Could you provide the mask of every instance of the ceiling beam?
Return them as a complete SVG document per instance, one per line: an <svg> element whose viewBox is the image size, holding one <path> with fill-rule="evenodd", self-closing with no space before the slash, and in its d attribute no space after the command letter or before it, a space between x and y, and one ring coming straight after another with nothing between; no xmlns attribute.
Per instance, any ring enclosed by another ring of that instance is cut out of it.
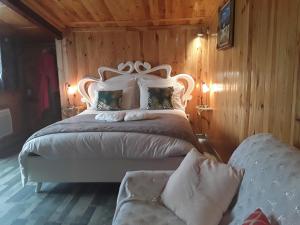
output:
<svg viewBox="0 0 300 225"><path fill-rule="evenodd" d="M73 28L79 27L87 27L100 25L101 26L105 26L113 24L116 24L121 27L124 26L137 26L141 24L152 23L153 23L158 26L162 22L167 23L186 22L192 22L198 24L203 24L204 22L205 17L198 17L190 18L192 17L187 17L185 18L170 18L154 19L140 20L136 21L128 20L122 20L102 21L91 21L77 22L73 22L69 23L69 26Z"/></svg>
<svg viewBox="0 0 300 225"><path fill-rule="evenodd" d="M197 33L197 30L201 30L202 27L206 29L206 24L189 24L187 25L172 25L146 26L129 26L131 27L126 26L118 27L119 26L113 27L80 27L70 28L70 27L66 29L66 32L98 32L117 31L146 31L157 30L172 29L176 29L181 30L179 29L190 30L188 29L195 30Z"/></svg>
<svg viewBox="0 0 300 225"><path fill-rule="evenodd" d="M19 0L0 0L0 2L1 2L22 16L31 22L44 29L52 35L57 39L62 39L62 32L55 27L39 15L26 5Z"/></svg>

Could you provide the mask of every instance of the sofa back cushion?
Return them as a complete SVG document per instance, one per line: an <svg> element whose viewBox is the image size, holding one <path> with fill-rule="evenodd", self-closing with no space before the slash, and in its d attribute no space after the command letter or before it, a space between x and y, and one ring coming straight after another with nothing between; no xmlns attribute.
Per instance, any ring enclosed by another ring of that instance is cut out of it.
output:
<svg viewBox="0 0 300 225"><path fill-rule="evenodd" d="M277 140L269 134L259 134L250 137L243 141L239 147L235 151L230 159L229 164L235 167L245 169L245 173L237 196L230 209L224 216L221 224L228 224L232 225L238 224L242 224L249 214L259 207L271 221L271 225L276 224L288 225L299 224L300 218L300 151L297 149L284 144Z"/></svg>
<svg viewBox="0 0 300 225"><path fill-rule="evenodd" d="M170 177L161 195L162 203L180 218L188 225L217 225L220 221L224 213L227 209L235 194L242 179L243 171L238 171L225 164L217 162L218 161L208 159L196 150L191 150L186 156L178 168Z"/></svg>

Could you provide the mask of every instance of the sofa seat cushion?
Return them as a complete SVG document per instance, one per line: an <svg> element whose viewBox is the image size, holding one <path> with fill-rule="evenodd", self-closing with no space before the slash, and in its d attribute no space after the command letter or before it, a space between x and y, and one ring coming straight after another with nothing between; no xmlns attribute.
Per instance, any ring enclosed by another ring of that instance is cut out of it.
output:
<svg viewBox="0 0 300 225"><path fill-rule="evenodd" d="M247 138L234 152L229 162L232 166L244 168L245 172L236 201L232 208L228 211L222 221L222 225L231 225L242 224L245 219L250 214L258 208L262 210L268 218L271 224L294 225L299 224L300 218L300 151L297 149L284 144L268 134L259 134Z"/></svg>
<svg viewBox="0 0 300 225"><path fill-rule="evenodd" d="M140 201L134 202L128 202L123 204L118 213L114 221L114 225L185 225L185 223L169 210L162 205L158 203L152 203Z"/></svg>

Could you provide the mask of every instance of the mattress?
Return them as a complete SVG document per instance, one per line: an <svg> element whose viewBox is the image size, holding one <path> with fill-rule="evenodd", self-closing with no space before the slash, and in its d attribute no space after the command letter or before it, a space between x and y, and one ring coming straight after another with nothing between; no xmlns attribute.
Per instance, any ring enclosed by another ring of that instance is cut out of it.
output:
<svg viewBox="0 0 300 225"><path fill-rule="evenodd" d="M51 134L35 138L25 143L20 156L24 153L34 153L48 159L66 159L70 158L75 159L96 159L94 158L120 159L124 158L129 159L147 159L173 157L185 155L193 146L193 145L181 139L160 135L140 133L116 132L81 132L77 133L67 133ZM175 114L187 119L186 114L181 110L155 110L151 111L147 110L147 112L156 114L163 113ZM86 110L81 114L92 114L96 115L98 111L92 110Z"/></svg>
<svg viewBox="0 0 300 225"><path fill-rule="evenodd" d="M78 133L69 133L51 134L35 138L25 143L19 156L22 175L26 176L26 160L28 156L33 153L49 160L88 159L162 159L172 157L178 157L183 156L189 152L194 146L190 143L184 140L166 136L141 133L115 132L82 132ZM186 114L181 110L147 110L148 113L164 113L175 114L187 119ZM81 114L92 114L96 115L98 111L92 110L86 110Z"/></svg>

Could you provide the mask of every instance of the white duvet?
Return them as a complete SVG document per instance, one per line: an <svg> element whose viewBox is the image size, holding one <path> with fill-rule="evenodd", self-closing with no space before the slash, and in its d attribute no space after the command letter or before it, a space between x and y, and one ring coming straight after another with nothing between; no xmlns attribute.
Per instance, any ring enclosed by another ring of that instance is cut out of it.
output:
<svg viewBox="0 0 300 225"><path fill-rule="evenodd" d="M161 135L152 135L140 133L112 132L83 132L81 133L69 133L51 134L33 139L25 143L19 156L21 171L23 178L23 182L26 182L26 159L31 152L47 159L104 159L160 159L169 157L184 156L189 150L193 148L193 145L183 140ZM180 115L187 119L186 114L181 110L147 110L147 113L168 113ZM97 115L98 112L94 110L86 110L81 114L93 114Z"/></svg>

